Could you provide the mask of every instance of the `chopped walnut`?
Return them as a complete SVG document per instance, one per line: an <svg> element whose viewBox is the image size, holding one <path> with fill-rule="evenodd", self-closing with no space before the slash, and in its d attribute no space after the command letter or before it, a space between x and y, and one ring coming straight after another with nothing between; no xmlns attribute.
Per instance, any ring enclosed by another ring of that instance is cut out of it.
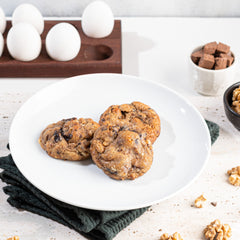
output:
<svg viewBox="0 0 240 240"><path fill-rule="evenodd" d="M229 181L232 185L236 186L240 186L240 166L236 166L238 167L233 168L226 173L229 175Z"/></svg>
<svg viewBox="0 0 240 240"><path fill-rule="evenodd" d="M205 228L204 231L205 238L209 240L228 240L231 236L231 229L229 225L227 224L221 224L220 219L219 221L218 219L214 221Z"/></svg>
<svg viewBox="0 0 240 240"><path fill-rule="evenodd" d="M238 88L234 89L233 94L232 100L235 101L240 101L240 85Z"/></svg>
<svg viewBox="0 0 240 240"><path fill-rule="evenodd" d="M240 86L233 91L232 102L232 109L239 114L240 114Z"/></svg>
<svg viewBox="0 0 240 240"><path fill-rule="evenodd" d="M171 236L168 235L170 234L164 233L160 238L160 240L183 240L180 234L176 232Z"/></svg>
<svg viewBox="0 0 240 240"><path fill-rule="evenodd" d="M13 236L13 237L6 239L9 240L19 240L19 236Z"/></svg>
<svg viewBox="0 0 240 240"><path fill-rule="evenodd" d="M203 203L206 201L206 197L205 199L203 195L199 196L195 201L195 204L194 204L196 208L202 208L203 207Z"/></svg>

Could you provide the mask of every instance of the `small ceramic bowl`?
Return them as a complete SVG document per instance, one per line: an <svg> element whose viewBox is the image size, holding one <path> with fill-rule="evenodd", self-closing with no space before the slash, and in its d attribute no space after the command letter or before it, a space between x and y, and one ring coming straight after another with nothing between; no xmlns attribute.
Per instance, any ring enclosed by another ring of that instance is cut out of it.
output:
<svg viewBox="0 0 240 240"><path fill-rule="evenodd" d="M227 84L231 84L234 80L236 72L236 67L237 61L236 56L232 50L231 51L234 58L234 62L233 63L230 67L223 69L219 70L207 69L200 67L193 62L191 58L191 54L196 51L202 49L203 45L196 48L191 51L191 53L189 57L190 67L190 76L193 81L194 89L199 93L204 95L213 96L219 95L222 89L222 93L223 92L225 87Z"/></svg>
<svg viewBox="0 0 240 240"><path fill-rule="evenodd" d="M226 115L229 120L234 126L234 127L240 131L240 114L236 113L231 107L232 103L233 90L239 87L240 86L240 82L237 82L229 87L225 92L223 97L224 107Z"/></svg>

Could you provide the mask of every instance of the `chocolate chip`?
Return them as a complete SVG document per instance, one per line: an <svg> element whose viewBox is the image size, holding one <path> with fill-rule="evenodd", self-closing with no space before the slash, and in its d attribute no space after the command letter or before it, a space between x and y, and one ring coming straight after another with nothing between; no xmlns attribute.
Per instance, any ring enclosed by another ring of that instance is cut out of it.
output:
<svg viewBox="0 0 240 240"><path fill-rule="evenodd" d="M112 170L108 168L106 168L107 171L112 174L116 175L118 172L116 170Z"/></svg>
<svg viewBox="0 0 240 240"><path fill-rule="evenodd" d="M72 134L66 135L64 133L63 129L60 130L61 134L66 141L68 141L74 136Z"/></svg>
<svg viewBox="0 0 240 240"><path fill-rule="evenodd" d="M54 140L56 143L60 141L61 139L61 138L58 132L56 130L54 133Z"/></svg>
<svg viewBox="0 0 240 240"><path fill-rule="evenodd" d="M126 118L127 111L122 111L121 109L121 113L123 116L123 118Z"/></svg>
<svg viewBox="0 0 240 240"><path fill-rule="evenodd" d="M123 125L122 127L120 127L119 131L125 130L124 129Z"/></svg>
<svg viewBox="0 0 240 240"><path fill-rule="evenodd" d="M76 120L78 118L74 117L73 118L63 119L62 120L62 121L67 122L72 120Z"/></svg>

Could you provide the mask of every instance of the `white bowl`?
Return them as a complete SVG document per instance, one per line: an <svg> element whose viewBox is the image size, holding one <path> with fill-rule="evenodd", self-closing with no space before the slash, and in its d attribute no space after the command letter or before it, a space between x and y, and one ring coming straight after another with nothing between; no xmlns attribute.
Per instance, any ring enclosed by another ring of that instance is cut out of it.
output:
<svg viewBox="0 0 240 240"><path fill-rule="evenodd" d="M236 72L237 60L237 58L235 54L231 51L234 58L234 60L233 64L229 67L224 69L216 70L211 69L207 69L200 67L193 62L191 58L191 54L196 51L200 50L203 46L199 46L199 47L194 48L189 57L190 72L190 76L193 81L193 85L195 90L199 93L204 95L213 96L219 95L222 91L224 91L225 86L231 84L234 80Z"/></svg>

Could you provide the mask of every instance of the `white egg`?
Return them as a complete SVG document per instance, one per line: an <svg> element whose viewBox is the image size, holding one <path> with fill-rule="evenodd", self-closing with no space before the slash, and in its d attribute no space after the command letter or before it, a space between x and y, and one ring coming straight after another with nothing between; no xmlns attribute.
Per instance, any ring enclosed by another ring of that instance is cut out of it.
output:
<svg viewBox="0 0 240 240"><path fill-rule="evenodd" d="M82 16L82 27L83 31L87 36L95 38L102 38L107 36L110 35L113 29L114 25L114 17L111 9L105 2L99 1L95 1L91 3L85 8L85 9Z"/></svg>
<svg viewBox="0 0 240 240"><path fill-rule="evenodd" d="M17 60L24 61L30 61L35 59L39 56L41 49L41 40L40 36L38 32L31 24L22 22L15 25L9 30L7 37L7 47L11 56L15 59Z"/></svg>
<svg viewBox="0 0 240 240"><path fill-rule="evenodd" d="M2 8L0 6L0 33L4 33L5 29L6 29L6 19L5 14Z"/></svg>
<svg viewBox="0 0 240 240"><path fill-rule="evenodd" d="M20 4L14 11L12 17L12 24L13 26L18 23L21 22L26 22L33 25L37 30L40 35L43 32L44 28L44 22L43 17L41 13L34 5L26 3L22 4Z"/></svg>
<svg viewBox="0 0 240 240"><path fill-rule="evenodd" d="M1 58L4 48L4 39L2 33L0 33L0 56Z"/></svg>
<svg viewBox="0 0 240 240"><path fill-rule="evenodd" d="M77 56L80 50L81 44L81 39L79 34L76 28L72 25L68 23L59 23L52 27L47 34L45 43L47 52L50 57L58 61L67 61L71 60Z"/></svg>

